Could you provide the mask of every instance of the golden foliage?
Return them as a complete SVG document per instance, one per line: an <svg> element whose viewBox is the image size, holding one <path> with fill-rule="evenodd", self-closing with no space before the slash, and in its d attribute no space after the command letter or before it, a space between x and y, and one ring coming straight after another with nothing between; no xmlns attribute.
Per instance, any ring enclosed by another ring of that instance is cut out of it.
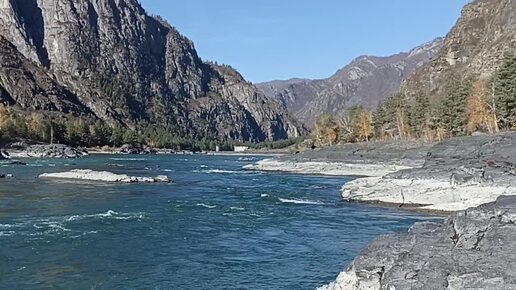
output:
<svg viewBox="0 0 516 290"><path fill-rule="evenodd" d="M337 141L339 137L340 128L337 122L334 117L328 114L323 114L316 120L313 133L316 140L321 146L334 145Z"/></svg>
<svg viewBox="0 0 516 290"><path fill-rule="evenodd" d="M359 109L356 115L355 128L355 133L357 141L370 141L368 140L372 137L374 130L373 131L372 119L372 114L362 109Z"/></svg>
<svg viewBox="0 0 516 290"><path fill-rule="evenodd" d="M489 99L490 93L488 87L488 81L480 79L473 84L472 92L467 101L467 127L466 125L467 132L472 133L476 131L479 131L492 133L498 131L496 117L494 113L494 108L491 107Z"/></svg>

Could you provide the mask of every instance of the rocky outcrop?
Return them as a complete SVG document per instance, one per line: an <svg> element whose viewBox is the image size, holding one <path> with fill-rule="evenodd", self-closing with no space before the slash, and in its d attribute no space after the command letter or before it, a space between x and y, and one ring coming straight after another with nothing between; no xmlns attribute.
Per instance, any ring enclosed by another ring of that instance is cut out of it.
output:
<svg viewBox="0 0 516 290"><path fill-rule="evenodd" d="M46 145L31 145L21 150L10 151L8 156L16 158L80 158L89 154L85 151L81 150L68 146L60 144L50 144Z"/></svg>
<svg viewBox="0 0 516 290"><path fill-rule="evenodd" d="M501 195L516 195L516 133L499 133L501 134L453 138L437 144L427 144L407 141L369 142L339 145L327 148L308 151L271 160L264 160L245 167L249 170L281 171L310 174L357 176L358 177L342 186L342 198L347 201L385 204L422 210L453 212L493 201Z"/></svg>
<svg viewBox="0 0 516 290"><path fill-rule="evenodd" d="M72 93L49 76L44 68L38 66L31 61L27 59L8 41L4 37L0 35L0 100L4 105L15 106L20 109L25 110L37 111L42 110L65 114L83 115L86 116L91 115L91 111L78 100L77 96Z"/></svg>
<svg viewBox="0 0 516 290"><path fill-rule="evenodd" d="M14 55L17 62L7 64L13 69L0 75L0 99L3 103L26 110L87 114L111 124L120 124L131 129L139 120L174 127L180 134L196 138L214 137L244 141L274 140L297 136L305 133L305 129L297 124L281 107L263 95L251 84L247 82L233 69L204 62L199 58L192 42L159 17L150 17L136 0L78 1L54 0L50 1L36 0L23 1L0 0L0 33L5 39L0 47L0 60ZM19 75L9 76L12 71L17 71ZM32 99L38 92L42 97Z"/></svg>
<svg viewBox="0 0 516 290"><path fill-rule="evenodd" d="M461 210L494 201L499 195L516 195L516 133L505 133L496 135L484 135L469 137L452 138L436 145L429 149L423 166L398 171L381 177L360 179L355 180L343 186L342 195L344 199L350 201L387 203L402 206L433 210L452 211Z"/></svg>
<svg viewBox="0 0 516 290"><path fill-rule="evenodd" d="M434 59L419 69L407 82L403 89L406 93L414 95L423 93L431 97L442 97L444 85L451 79L457 77L489 77L499 66L506 55L516 53L516 24L514 15L516 14L516 0L475 0L464 7L460 19L445 39L442 47Z"/></svg>
<svg viewBox="0 0 516 290"><path fill-rule="evenodd" d="M334 115L340 115L348 108L355 106L362 106L369 110L375 109L379 102L397 92L404 81L417 69L429 61L438 52L444 39L439 38L433 41L420 46L408 52L386 57L364 56L359 57L329 78L320 80L293 79L286 81L274 81L257 85L257 87L270 97L277 99L280 103L307 125L312 125L316 117L323 113L330 113Z"/></svg>
<svg viewBox="0 0 516 290"><path fill-rule="evenodd" d="M318 289L326 290L424 289L516 289L516 270L513 266L516 262L516 258L510 249L516 248L516 196L502 196L494 202L453 214L442 223L416 223L407 234L396 234L379 237L364 250L345 271L340 274L336 281Z"/></svg>

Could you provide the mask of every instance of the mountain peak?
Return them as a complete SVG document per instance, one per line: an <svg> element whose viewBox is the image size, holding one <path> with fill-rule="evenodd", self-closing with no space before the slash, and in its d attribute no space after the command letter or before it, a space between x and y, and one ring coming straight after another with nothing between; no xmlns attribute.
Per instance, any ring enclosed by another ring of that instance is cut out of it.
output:
<svg viewBox="0 0 516 290"><path fill-rule="evenodd" d="M395 93L406 79L419 67L430 60L441 47L443 39L438 38L413 49L409 52L405 52L383 57L364 55L358 57L327 79L315 80L276 81L259 84L256 86L268 96L276 99L307 125L311 125L318 116L323 113L329 113L340 116L347 108L354 106L362 106L368 109L374 109L380 101Z"/></svg>
<svg viewBox="0 0 516 290"><path fill-rule="evenodd" d="M65 116L87 112L91 118L132 129L141 121L177 128L177 134L195 138L217 138L221 140L257 141L284 139L304 134L305 129L297 124L281 106L261 93L236 71L228 66L219 66L203 62L197 54L193 42L179 33L173 26L159 16L149 16L136 0L104 1L35 1L2 0L0 4L0 33L13 47L21 65L13 69L23 70L25 75L35 75L34 82L27 82L18 86L10 71L4 68L0 72L0 101L23 111L37 111L43 114L59 113ZM5 59L11 51L0 49L0 60ZM35 87L44 92L34 96ZM76 104L64 109L62 103ZM44 85L48 82L54 83L52 88ZM43 98L45 105L37 105ZM67 94L56 94L60 89Z"/></svg>

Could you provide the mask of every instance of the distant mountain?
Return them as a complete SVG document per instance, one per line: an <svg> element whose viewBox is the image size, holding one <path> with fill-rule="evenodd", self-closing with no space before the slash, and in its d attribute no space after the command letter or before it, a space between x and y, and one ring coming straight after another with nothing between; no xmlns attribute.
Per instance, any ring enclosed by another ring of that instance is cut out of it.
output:
<svg viewBox="0 0 516 290"><path fill-rule="evenodd" d="M362 106L370 110L375 108L379 102L398 91L402 83L419 67L431 60L441 47L443 42L443 38L438 38L433 41L419 46L408 52L386 57L364 56L359 57L327 79L317 80L295 79L284 81L275 81L257 84L258 88L268 96L277 100L301 121L310 126L321 113L329 113L338 115L353 106Z"/></svg>
<svg viewBox="0 0 516 290"><path fill-rule="evenodd" d="M446 83L452 78L477 77L490 77L501 64L505 56L516 55L516 0L476 0L464 7L461 17L451 31L446 37L442 47L434 59L419 69L407 82L403 87L403 91L410 95L425 94L431 98L441 97Z"/></svg>
<svg viewBox="0 0 516 290"><path fill-rule="evenodd" d="M108 124L119 125L129 129L143 121L155 124L174 126L183 135L194 138L215 137L222 139L249 141L275 140L298 136L307 132L279 104L264 95L232 68L202 61L198 55L192 42L159 17L149 16L136 0L74 1L57 0L53 1L39 0L0 0L0 102L21 112L37 112L45 114L58 114L65 117L74 115L100 120Z"/></svg>

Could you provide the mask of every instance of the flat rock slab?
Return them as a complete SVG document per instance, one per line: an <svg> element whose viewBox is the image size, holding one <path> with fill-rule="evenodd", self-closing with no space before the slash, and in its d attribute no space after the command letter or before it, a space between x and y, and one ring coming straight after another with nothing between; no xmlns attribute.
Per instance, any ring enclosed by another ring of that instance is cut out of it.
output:
<svg viewBox="0 0 516 290"><path fill-rule="evenodd" d="M39 178L73 180L96 181L104 182L121 183L168 183L172 182L167 176L147 177L139 177L131 176L124 174L117 174L105 171L96 171L84 169L71 170L71 171L55 173L45 173L40 175Z"/></svg>

